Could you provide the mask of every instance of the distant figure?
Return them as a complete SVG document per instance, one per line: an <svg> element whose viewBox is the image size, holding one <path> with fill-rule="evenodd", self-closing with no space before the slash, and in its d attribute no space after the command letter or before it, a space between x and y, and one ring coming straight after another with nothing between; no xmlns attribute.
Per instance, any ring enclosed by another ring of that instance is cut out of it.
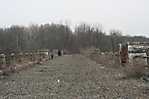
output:
<svg viewBox="0 0 149 99"><path fill-rule="evenodd" d="M62 56L61 50L58 50L58 56Z"/></svg>
<svg viewBox="0 0 149 99"><path fill-rule="evenodd" d="M54 56L52 48L50 51L49 49L49 60L52 59L53 61Z"/></svg>
<svg viewBox="0 0 149 99"><path fill-rule="evenodd" d="M53 53L52 52L51 57L52 61L54 57Z"/></svg>

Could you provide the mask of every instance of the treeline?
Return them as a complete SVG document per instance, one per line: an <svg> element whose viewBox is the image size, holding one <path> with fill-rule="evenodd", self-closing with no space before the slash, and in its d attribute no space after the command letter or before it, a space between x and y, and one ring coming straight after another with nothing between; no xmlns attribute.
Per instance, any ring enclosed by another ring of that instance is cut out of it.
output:
<svg viewBox="0 0 149 99"><path fill-rule="evenodd" d="M149 39L145 37L139 36L133 36L135 37L127 36L123 36L121 32L117 30L112 30L109 35L103 31L101 27L89 25L87 24L81 24L77 26L76 26L74 31L69 27L71 26L60 24L46 24L42 25L32 25L28 27L20 26L12 26L9 28L0 28L0 49L5 50L5 49L22 50L44 49L66 49L72 51L76 51L80 49L81 48L95 47L100 49L103 51L107 51L116 50L118 46L119 43L127 42L130 41L130 42L135 41L144 41L149 42Z"/></svg>

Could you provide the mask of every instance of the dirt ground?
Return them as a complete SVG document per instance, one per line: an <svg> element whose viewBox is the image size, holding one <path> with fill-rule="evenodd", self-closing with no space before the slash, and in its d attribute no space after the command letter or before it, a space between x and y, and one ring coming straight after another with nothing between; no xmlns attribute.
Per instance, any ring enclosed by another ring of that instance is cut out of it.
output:
<svg viewBox="0 0 149 99"><path fill-rule="evenodd" d="M149 84L142 81L143 80L137 79L121 79L123 74L123 72L118 68L108 68L108 67L104 65L98 64L94 61L89 59L84 56L80 55L65 55L67 56L57 57L55 59L48 62L43 65L35 65L34 67L18 73L13 74L7 77L1 77L0 82L0 99L149 99Z"/></svg>

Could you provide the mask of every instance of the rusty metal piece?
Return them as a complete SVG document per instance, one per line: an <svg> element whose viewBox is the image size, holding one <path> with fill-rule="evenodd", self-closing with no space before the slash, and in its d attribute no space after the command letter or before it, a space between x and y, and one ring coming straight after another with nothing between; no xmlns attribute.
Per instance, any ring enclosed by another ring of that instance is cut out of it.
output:
<svg viewBox="0 0 149 99"><path fill-rule="evenodd" d="M121 63L123 64L124 63L128 63L128 45L122 45L121 49L120 54Z"/></svg>
<svg viewBox="0 0 149 99"><path fill-rule="evenodd" d="M145 62L144 64L147 64L147 62L149 66L149 50L146 49L149 49L149 43L145 42L132 42L130 43L124 44L122 45L121 43L120 50L120 59L122 64L125 63L134 64L134 62L133 62L136 57L140 59L138 60L141 60Z"/></svg>

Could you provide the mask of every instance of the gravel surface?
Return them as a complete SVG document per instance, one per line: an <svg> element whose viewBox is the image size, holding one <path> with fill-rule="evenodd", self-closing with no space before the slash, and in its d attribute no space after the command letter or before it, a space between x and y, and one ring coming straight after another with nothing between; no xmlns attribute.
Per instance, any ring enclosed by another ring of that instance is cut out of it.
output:
<svg viewBox="0 0 149 99"><path fill-rule="evenodd" d="M134 79L121 79L123 74L121 70L120 69L112 68L106 68L106 66L101 65L83 56L79 55L69 55L67 56L57 57L53 60L49 61L49 62L42 65L37 65L30 69L13 74L7 77L0 77L0 99L149 99L149 84L146 83L139 79L138 80Z"/></svg>

